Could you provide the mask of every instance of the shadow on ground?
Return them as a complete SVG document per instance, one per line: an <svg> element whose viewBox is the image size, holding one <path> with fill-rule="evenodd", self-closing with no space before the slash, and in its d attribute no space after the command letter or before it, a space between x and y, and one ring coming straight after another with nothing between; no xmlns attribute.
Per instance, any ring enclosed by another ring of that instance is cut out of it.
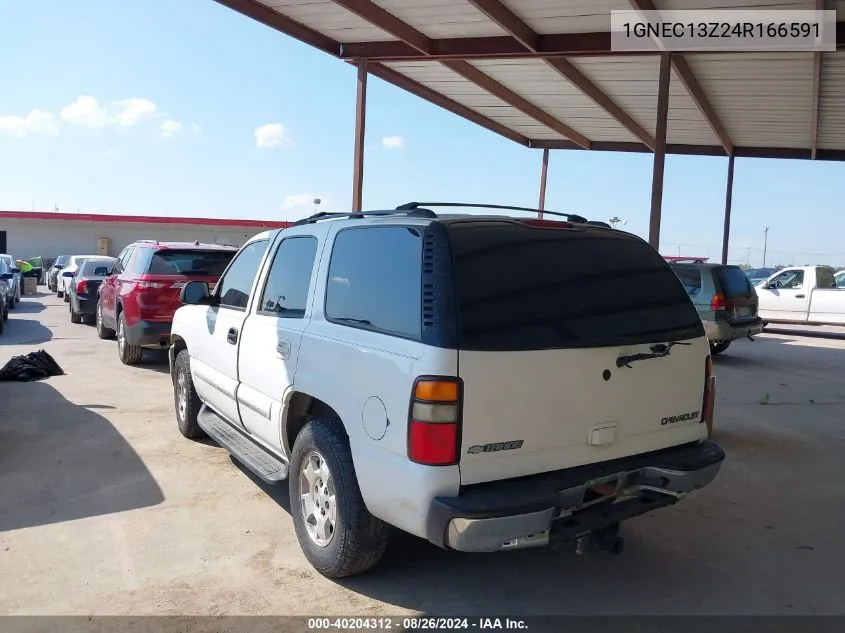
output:
<svg viewBox="0 0 845 633"><path fill-rule="evenodd" d="M21 345L39 345L50 341L53 337L52 331L37 320L29 318L21 318L25 315L41 313L45 308L42 302L30 299L34 295L27 295L27 298L17 305L14 309L9 311L9 317L5 324L4 332L0 337L0 346ZM0 362L6 362L1 357Z"/></svg>
<svg viewBox="0 0 845 633"><path fill-rule="evenodd" d="M4 414L0 417L0 532L118 512L160 504L164 499L162 491L140 458L111 423L91 409L108 409L108 405L77 405L67 400L48 382L0 383L0 408Z"/></svg>

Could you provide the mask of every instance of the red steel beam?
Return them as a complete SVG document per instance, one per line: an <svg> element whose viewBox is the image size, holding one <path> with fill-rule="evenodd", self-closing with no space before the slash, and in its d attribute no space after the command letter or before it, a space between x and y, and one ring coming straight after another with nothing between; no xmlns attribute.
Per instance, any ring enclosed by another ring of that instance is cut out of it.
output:
<svg viewBox="0 0 845 633"><path fill-rule="evenodd" d="M734 167L735 155L729 156L727 177L725 207L723 234L722 251L722 257L721 261L722 265L727 265L728 261L728 251L731 220L732 194L734 175Z"/></svg>
<svg viewBox="0 0 845 633"><path fill-rule="evenodd" d="M663 186L665 162L669 91L671 76L671 61L672 53L662 51L660 59L658 91L657 116L655 142L650 216L649 233L649 244L658 251L659 248L661 218L662 210Z"/></svg>
<svg viewBox="0 0 845 633"><path fill-rule="evenodd" d="M431 53L431 39L419 31L376 4L368 0L333 0L335 4L339 5L366 21L389 33L401 41L412 47L416 50L426 55Z"/></svg>
<svg viewBox="0 0 845 633"><path fill-rule="evenodd" d="M564 58L546 59L546 63L611 116L634 136L650 148L654 149L654 139L643 128L573 64ZM527 49L537 53L541 36L499 0L469 0L469 2L511 35Z"/></svg>
<svg viewBox="0 0 845 633"><path fill-rule="evenodd" d="M445 60L441 63L469 81L477 85L523 113L571 140L585 149L590 149L591 141L583 135L540 108L493 79L465 60Z"/></svg>
<svg viewBox="0 0 845 633"><path fill-rule="evenodd" d="M355 130L353 170L353 188L352 211L358 211L362 210L363 179L364 149L366 114L366 103L368 64L367 60L362 58L358 61Z"/></svg>
<svg viewBox="0 0 845 633"><path fill-rule="evenodd" d="M542 219L545 202L549 153L550 149L544 149L542 155L542 162L540 184L538 208L539 209L538 218Z"/></svg>
<svg viewBox="0 0 845 633"><path fill-rule="evenodd" d="M443 65L532 118L585 148L590 148L590 141L583 135L495 80L465 60L441 60ZM423 54L428 54L431 50L431 39L408 24L392 15L370 0L334 0L335 3L353 12L373 25L393 35Z"/></svg>
<svg viewBox="0 0 845 633"><path fill-rule="evenodd" d="M414 95L483 127L523 146L529 146L529 138L487 117L396 71L380 63L370 62L368 66L369 74L376 76Z"/></svg>
<svg viewBox="0 0 845 633"><path fill-rule="evenodd" d="M255 0L214 0L218 3L274 29L301 41L309 45L334 56L340 56L340 43L327 36L260 3Z"/></svg>
<svg viewBox="0 0 845 633"><path fill-rule="evenodd" d="M689 65L681 54L675 52L672 56L672 65L691 98L707 123L710 127L728 155L733 155L733 144L726 130L720 121L701 86ZM639 12L650 11L657 11L652 0L630 0L631 7Z"/></svg>

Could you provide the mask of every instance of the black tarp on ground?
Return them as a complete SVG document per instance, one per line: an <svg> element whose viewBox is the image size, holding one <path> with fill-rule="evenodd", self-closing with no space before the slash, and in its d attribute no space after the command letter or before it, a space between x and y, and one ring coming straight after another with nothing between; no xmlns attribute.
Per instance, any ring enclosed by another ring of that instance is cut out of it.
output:
<svg viewBox="0 0 845 633"><path fill-rule="evenodd" d="M11 358L0 370L0 381L14 381L25 382L39 380L52 376L64 375L63 371L53 358L43 349L35 352Z"/></svg>

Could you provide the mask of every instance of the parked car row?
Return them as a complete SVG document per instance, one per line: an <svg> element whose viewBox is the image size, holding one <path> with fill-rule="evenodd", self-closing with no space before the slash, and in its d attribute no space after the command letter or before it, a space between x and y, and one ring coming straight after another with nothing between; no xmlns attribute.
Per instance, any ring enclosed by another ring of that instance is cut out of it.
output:
<svg viewBox="0 0 845 633"><path fill-rule="evenodd" d="M0 258L0 335L4 332L6 323L9 317L9 311L16 305L15 276L5 259Z"/></svg>
<svg viewBox="0 0 845 633"><path fill-rule="evenodd" d="M129 245L116 257L85 255L71 255L58 258L48 278L58 296L68 302L71 323L94 321L100 339L117 339L119 357L122 363L130 365L140 362L144 349L167 349L170 343L170 329L174 313L180 305L180 291L189 280L201 280L213 286L236 252L237 247L225 245L142 240Z"/></svg>

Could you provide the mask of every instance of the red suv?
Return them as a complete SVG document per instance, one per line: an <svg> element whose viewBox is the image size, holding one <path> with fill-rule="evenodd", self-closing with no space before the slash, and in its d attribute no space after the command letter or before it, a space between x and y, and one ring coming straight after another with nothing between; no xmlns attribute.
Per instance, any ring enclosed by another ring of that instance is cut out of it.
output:
<svg viewBox="0 0 845 633"><path fill-rule="evenodd" d="M131 365L139 362L144 348L168 349L171 325L174 313L180 305L180 291L187 281L207 281L212 288L237 251L235 246L211 244L149 241L143 240L129 245L120 253L109 275L99 287L99 299L96 311L97 332L101 339L113 338L117 334L119 357L124 364Z"/></svg>

